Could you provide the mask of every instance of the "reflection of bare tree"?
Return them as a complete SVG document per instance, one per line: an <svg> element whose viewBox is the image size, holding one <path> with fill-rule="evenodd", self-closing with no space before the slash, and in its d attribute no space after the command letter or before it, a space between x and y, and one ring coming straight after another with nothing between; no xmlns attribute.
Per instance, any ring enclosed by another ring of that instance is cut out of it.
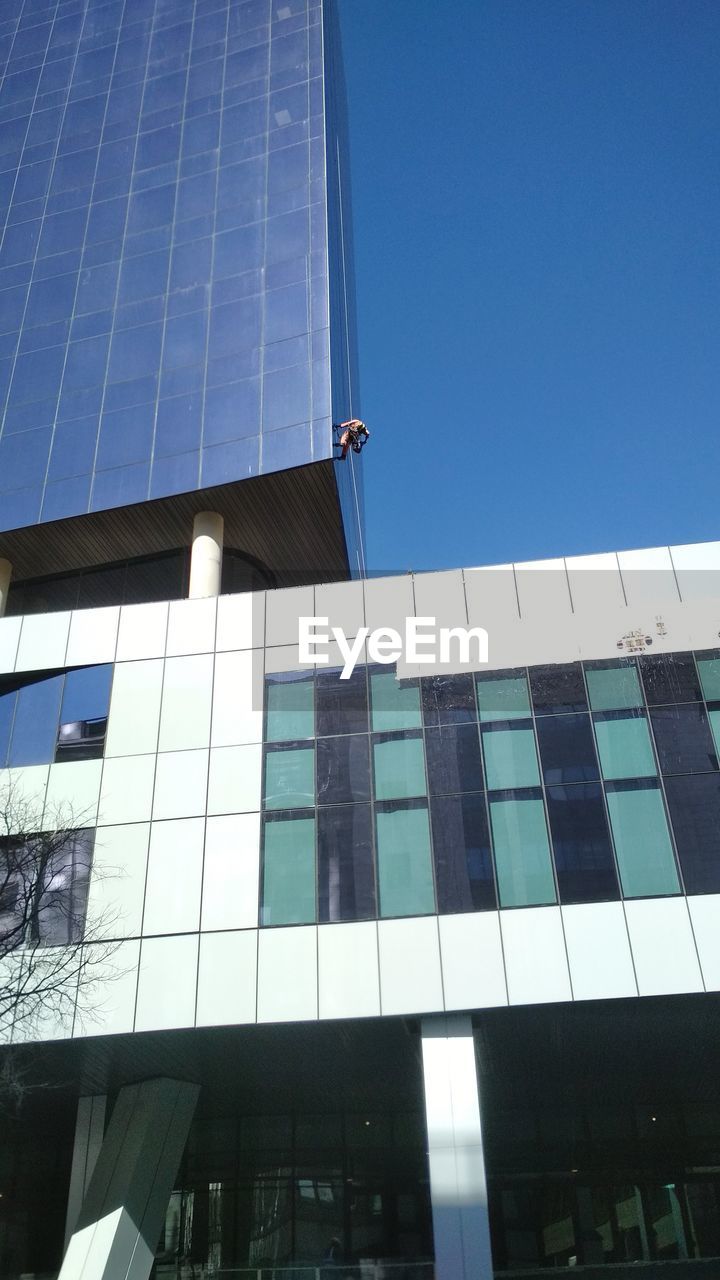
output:
<svg viewBox="0 0 720 1280"><path fill-rule="evenodd" d="M110 977L108 962L117 945L112 939L115 916L111 911L95 913L90 923L87 919L87 904L95 834L94 829L85 825L88 816L74 812L70 805L45 806L24 796L11 782L0 788L0 1042L21 1042L51 1034L67 1034L77 1016L92 1020L102 986ZM0 1096L6 1091L22 1092L10 1054L0 1064Z"/></svg>

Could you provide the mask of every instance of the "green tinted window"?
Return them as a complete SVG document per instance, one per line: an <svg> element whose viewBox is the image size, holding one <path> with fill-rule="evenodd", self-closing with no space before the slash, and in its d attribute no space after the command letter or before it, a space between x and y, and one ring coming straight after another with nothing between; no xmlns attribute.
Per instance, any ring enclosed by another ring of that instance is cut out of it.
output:
<svg viewBox="0 0 720 1280"><path fill-rule="evenodd" d="M315 794L314 764L315 754L313 747L295 749L268 751L266 755L265 772L265 806L269 809L299 808L313 805Z"/></svg>
<svg viewBox="0 0 720 1280"><path fill-rule="evenodd" d="M586 669L586 675L590 705L593 711L598 711L642 707L643 699L637 669L634 665L594 669Z"/></svg>
<svg viewBox="0 0 720 1280"><path fill-rule="evenodd" d="M720 758L720 709L708 709L708 715L716 749Z"/></svg>
<svg viewBox="0 0 720 1280"><path fill-rule="evenodd" d="M477 680L477 692L480 721L507 720L530 717L531 711L527 681L524 675L515 677Z"/></svg>
<svg viewBox="0 0 720 1280"><path fill-rule="evenodd" d="M266 740L272 742L293 740L312 737L314 733L314 684L312 679L301 679L268 682L266 689L267 695L267 723Z"/></svg>
<svg viewBox="0 0 720 1280"><path fill-rule="evenodd" d="M377 800L408 798L426 795L426 783L424 753L422 738L409 738L374 742L375 790Z"/></svg>
<svg viewBox="0 0 720 1280"><path fill-rule="evenodd" d="M707 701L720 701L720 658L700 658L697 662L703 693Z"/></svg>
<svg viewBox="0 0 720 1280"><path fill-rule="evenodd" d="M422 807L377 812L377 827L378 884L381 916L402 916L434 913L435 902L431 862L428 810Z"/></svg>
<svg viewBox="0 0 720 1280"><path fill-rule="evenodd" d="M548 904L556 901L556 895L543 805L541 799L492 800L490 806L500 906L507 907Z"/></svg>
<svg viewBox="0 0 720 1280"><path fill-rule="evenodd" d="M421 717L420 689L418 682L398 680L393 672L377 673L371 674L372 718L372 728L376 731L388 731L420 727L422 722Z"/></svg>
<svg viewBox="0 0 720 1280"><path fill-rule="evenodd" d="M626 897L662 895L679 893L680 887L660 789L652 787L621 791L608 791L607 799L623 891Z"/></svg>
<svg viewBox="0 0 720 1280"><path fill-rule="evenodd" d="M482 733L486 770L487 786L489 790L520 788L539 785L540 781L534 735L532 728L486 731Z"/></svg>
<svg viewBox="0 0 720 1280"><path fill-rule="evenodd" d="M264 830L263 885L262 892L261 925L273 925L311 923L316 919L315 894L315 823L313 818L293 818L266 822Z"/></svg>
<svg viewBox="0 0 720 1280"><path fill-rule="evenodd" d="M595 730L603 777L607 780L655 776L657 771L646 717L637 715L603 720L595 719Z"/></svg>

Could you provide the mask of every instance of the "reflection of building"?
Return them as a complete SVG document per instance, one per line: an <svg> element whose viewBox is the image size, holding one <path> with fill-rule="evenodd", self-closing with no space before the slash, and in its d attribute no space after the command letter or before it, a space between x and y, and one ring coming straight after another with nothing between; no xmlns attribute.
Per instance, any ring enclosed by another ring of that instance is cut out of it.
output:
<svg viewBox="0 0 720 1280"><path fill-rule="evenodd" d="M720 839L719 545L363 581L361 463L333 461L332 422L358 411L340 65L331 0L90 0L80 11L9 5L10 68L1 95L0 192L9 212L0 276L2 423L0 453L0 784L11 780L45 830L65 804L79 820L61 867L48 860L30 896L41 957L84 934L85 960L99 960L92 995L64 986L72 1017L48 999L40 1017L16 1015L2 1031L27 1082L49 1084L3 1115L0 1149L0 1272L7 1277L56 1275L70 1237L61 1279L305 1272L342 1260L354 1280L445 1280L585 1267L588 1275L714 1275L720 1265L720 1091L716 1080ZM486 627L490 663L411 669L361 660L348 681L339 679L339 646L328 664L303 669L297 656L299 618L325 618L347 638L433 616L439 627ZM15 871L0 892L0 930L18 918L23 884ZM4 870L19 841L0 841Z"/></svg>

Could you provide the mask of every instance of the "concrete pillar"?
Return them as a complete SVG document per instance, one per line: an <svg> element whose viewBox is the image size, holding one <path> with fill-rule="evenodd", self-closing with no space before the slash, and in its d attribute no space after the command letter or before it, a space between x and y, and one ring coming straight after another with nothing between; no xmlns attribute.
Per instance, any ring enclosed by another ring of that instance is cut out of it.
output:
<svg viewBox="0 0 720 1280"><path fill-rule="evenodd" d="M189 595L190 599L219 596L221 586L224 520L220 514L207 511L198 513L194 516L190 571Z"/></svg>
<svg viewBox="0 0 720 1280"><path fill-rule="evenodd" d="M79 1097L78 1102L66 1220L65 1249L75 1229L88 1186L103 1142L106 1107L106 1095Z"/></svg>
<svg viewBox="0 0 720 1280"><path fill-rule="evenodd" d="M470 1017L463 1015L423 1019L421 1034L435 1258L435 1280L493 1280L487 1200L487 1190L473 1033Z"/></svg>
<svg viewBox="0 0 720 1280"><path fill-rule="evenodd" d="M0 558L0 619L5 613L12 572L12 566L10 562L4 558Z"/></svg>
<svg viewBox="0 0 720 1280"><path fill-rule="evenodd" d="M86 1193L79 1218L65 1255L58 1280L148 1280L154 1261L155 1251L195 1108L200 1086L161 1077L121 1088Z"/></svg>

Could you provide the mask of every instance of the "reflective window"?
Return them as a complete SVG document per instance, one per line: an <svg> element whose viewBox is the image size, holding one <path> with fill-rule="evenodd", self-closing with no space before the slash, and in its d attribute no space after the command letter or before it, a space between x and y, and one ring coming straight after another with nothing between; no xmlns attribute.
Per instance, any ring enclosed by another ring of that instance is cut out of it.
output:
<svg viewBox="0 0 720 1280"><path fill-rule="evenodd" d="M370 800L369 742L367 735L348 735L350 736L317 739L316 748L317 770L317 804L322 805L349 804L354 802Z"/></svg>
<svg viewBox="0 0 720 1280"><path fill-rule="evenodd" d="M698 701L702 696L698 674L692 653L674 653L670 654L644 655L639 658L639 663L646 700L649 705L676 703L684 703Z"/></svg>
<svg viewBox="0 0 720 1280"><path fill-rule="evenodd" d="M506 721L525 718L531 716L531 710L527 682L525 675L512 674L507 676L483 676L477 678L477 697L480 717L481 721Z"/></svg>
<svg viewBox="0 0 720 1280"><path fill-rule="evenodd" d="M568 714L570 715L545 716L537 721L537 729L543 777L546 784L583 782L597 780L599 773L590 719L587 714Z"/></svg>
<svg viewBox="0 0 720 1280"><path fill-rule="evenodd" d="M318 918L320 922L348 921L370 919L376 916L376 906L371 807L368 803L324 809L318 813Z"/></svg>
<svg viewBox="0 0 720 1280"><path fill-rule="evenodd" d="M543 803L539 796L490 798L490 810L500 907L511 907L548 904L557 901Z"/></svg>
<svg viewBox="0 0 720 1280"><path fill-rule="evenodd" d="M271 749L266 752L265 765L265 784L264 801L267 809L289 809L314 805L315 791L315 774L314 751L312 746L291 746Z"/></svg>
<svg viewBox="0 0 720 1280"><path fill-rule="evenodd" d="M426 795L425 763L422 737L407 734L401 737L375 737L373 743L375 794L378 800L399 799Z"/></svg>
<svg viewBox="0 0 720 1280"><path fill-rule="evenodd" d="M54 759L56 745L59 713L63 684L63 674L41 678L24 684L18 689L15 715L8 759L9 766L30 765L48 763Z"/></svg>
<svg viewBox="0 0 720 1280"><path fill-rule="evenodd" d="M680 886L661 793L655 783L614 783L607 787L607 801L623 892L626 897L656 896L680 893Z"/></svg>
<svg viewBox="0 0 720 1280"><path fill-rule="evenodd" d="M435 899L431 862L429 821L427 806L422 804L385 803L376 807L379 908L381 917L420 915L435 912Z"/></svg>
<svg viewBox="0 0 720 1280"><path fill-rule="evenodd" d="M698 655L697 662L698 670L704 696L709 701L720 701L720 655L712 652Z"/></svg>
<svg viewBox="0 0 720 1280"><path fill-rule="evenodd" d="M578 663L564 665L542 666L530 668L529 673L530 686L533 705L536 716L584 711L588 707L582 668Z"/></svg>
<svg viewBox="0 0 720 1280"><path fill-rule="evenodd" d="M428 729L425 736L429 789L431 794L436 794L479 791L483 789L483 780L479 734L477 722L465 725L446 725L436 729Z"/></svg>
<svg viewBox="0 0 720 1280"><path fill-rule="evenodd" d="M500 725L491 730L486 728L482 733L487 783L488 790L522 788L538 785L540 781L534 735L531 727L519 726L504 727Z"/></svg>
<svg viewBox="0 0 720 1280"><path fill-rule="evenodd" d="M316 919L315 880L315 822L312 817L290 813L275 816L267 815L264 822L262 893L260 923L264 925L281 925L311 923Z"/></svg>
<svg viewBox="0 0 720 1280"><path fill-rule="evenodd" d="M606 713L593 717L598 750L603 776L607 780L637 777L654 776L657 771L646 716L641 712L635 712L629 715L620 713Z"/></svg>
<svg viewBox="0 0 720 1280"><path fill-rule="evenodd" d="M610 900L620 897L610 837L601 787L596 783L587 783L577 786L552 786L547 788L546 797L560 901L564 903L575 903Z"/></svg>
<svg viewBox="0 0 720 1280"><path fill-rule="evenodd" d="M102 757L106 730L112 674L112 665L107 665L78 669L68 672L65 679L55 759L59 761L77 759L82 760Z"/></svg>
<svg viewBox="0 0 720 1280"><path fill-rule="evenodd" d="M701 773L717 769L718 765L716 749L704 707L698 702L682 705L671 705L653 708L650 714L661 770L664 774Z"/></svg>
<svg viewBox="0 0 720 1280"><path fill-rule="evenodd" d="M668 778L665 785L667 800L685 887L688 893L720 893L720 774L708 774L691 777L678 777Z"/></svg>
<svg viewBox="0 0 720 1280"><path fill-rule="evenodd" d="M340 670L318 671L316 678L317 718L317 736L348 734L368 732L367 676L365 667L360 666L355 669L347 680L342 680Z"/></svg>
<svg viewBox="0 0 720 1280"><path fill-rule="evenodd" d="M491 850L484 796L480 794L435 797L431 803L432 829L438 912L447 913L496 909L496 902Z"/></svg>
<svg viewBox="0 0 720 1280"><path fill-rule="evenodd" d="M424 722L428 726L465 723L476 719L476 707L472 675L468 673L455 675L437 674L422 680L422 698Z"/></svg>
<svg viewBox="0 0 720 1280"><path fill-rule="evenodd" d="M266 699L267 706L266 723L266 740L272 742L294 740L312 737L314 732L314 689L312 676L299 676L296 672L280 675L271 675L267 677Z"/></svg>
<svg viewBox="0 0 720 1280"><path fill-rule="evenodd" d="M5 951L24 944L61 945L79 941L83 936L95 831L82 830L60 831L0 839L0 936Z"/></svg>
<svg viewBox="0 0 720 1280"><path fill-rule="evenodd" d="M394 673L386 672L372 672L370 679L372 704L372 728L376 731L388 731L421 727L420 687L417 681L397 679Z"/></svg>
<svg viewBox="0 0 720 1280"><path fill-rule="evenodd" d="M643 699L637 668L633 660L619 660L609 663L584 664L591 709L595 711L642 707Z"/></svg>

